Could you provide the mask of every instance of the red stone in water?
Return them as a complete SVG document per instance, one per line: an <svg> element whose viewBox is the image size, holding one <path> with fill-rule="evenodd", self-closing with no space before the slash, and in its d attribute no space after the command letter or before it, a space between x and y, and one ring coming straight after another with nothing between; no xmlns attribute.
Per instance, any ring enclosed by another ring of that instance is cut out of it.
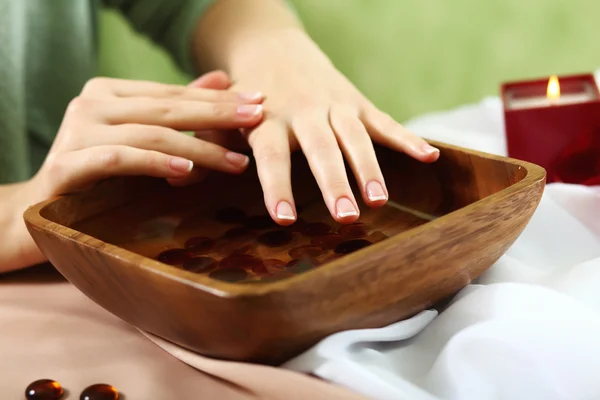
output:
<svg viewBox="0 0 600 400"><path fill-rule="evenodd" d="M284 268L286 264L284 261L277 259L267 259L263 260L264 265L268 267L268 268L272 268L283 269L283 266Z"/></svg>
<svg viewBox="0 0 600 400"><path fill-rule="evenodd" d="M346 239L357 239L365 237L368 233L366 224L362 223L355 223L343 226L339 230L339 234Z"/></svg>
<svg viewBox="0 0 600 400"><path fill-rule="evenodd" d="M328 224L320 222L316 222L318 223L310 223L305 225L303 232L305 235L313 237L316 236L321 236L327 234L331 232L331 228Z"/></svg>
<svg viewBox="0 0 600 400"><path fill-rule="evenodd" d="M231 255L239 255L248 253L252 248L252 246L248 245L243 245L245 246L240 246L232 251L230 254Z"/></svg>
<svg viewBox="0 0 600 400"><path fill-rule="evenodd" d="M262 261L262 263L267 271L267 272L272 273L278 272L284 270L287 264L283 261L278 259L266 259Z"/></svg>
<svg viewBox="0 0 600 400"><path fill-rule="evenodd" d="M236 254L224 258L220 261L219 266L220 269L252 269L254 266L262 264L261 260L251 255L247 254Z"/></svg>
<svg viewBox="0 0 600 400"><path fill-rule="evenodd" d="M237 223L242 223L246 220L246 215L244 211L240 209L232 207L228 207L216 211L216 219L220 222L228 224Z"/></svg>
<svg viewBox="0 0 600 400"><path fill-rule="evenodd" d="M269 215L262 215L260 216L253 216L246 219L244 223L247 228L255 230L261 230L271 228L277 226L277 225Z"/></svg>
<svg viewBox="0 0 600 400"><path fill-rule="evenodd" d="M116 388L110 385L106 384L94 384L84 389L80 395L80 400L117 400L120 398L119 393Z"/></svg>
<svg viewBox="0 0 600 400"><path fill-rule="evenodd" d="M207 272L212 270L218 266L218 262L214 259L210 257L193 257L185 262L182 267L186 270L192 272L198 273L202 273Z"/></svg>
<svg viewBox="0 0 600 400"><path fill-rule="evenodd" d="M157 258L160 262L171 265L180 265L187 261L191 256L188 250L182 249L169 249L159 254Z"/></svg>
<svg viewBox="0 0 600 400"><path fill-rule="evenodd" d="M56 400L60 399L64 395L64 391L62 387L58 382L51 379L41 379L33 382L28 385L25 390L25 398L28 400Z"/></svg>
<svg viewBox="0 0 600 400"><path fill-rule="evenodd" d="M258 237L258 242L264 245L271 247L280 247L291 242L292 238L292 234L290 231L283 229L278 230L266 232L262 234Z"/></svg>
<svg viewBox="0 0 600 400"><path fill-rule="evenodd" d="M348 254L361 249L370 245L372 245L370 241L363 239L353 239L355 240L350 240L342 243L337 246L333 251L337 254Z"/></svg>
<svg viewBox="0 0 600 400"><path fill-rule="evenodd" d="M251 264L250 268L249 269L254 273L260 275L268 275L269 273L263 261L259 260L259 262L254 263L256 264Z"/></svg>
<svg viewBox="0 0 600 400"><path fill-rule="evenodd" d="M226 257L233 255L244 254L248 252L252 247L244 241L241 242L237 241L224 241L220 242L215 246L214 251Z"/></svg>
<svg viewBox="0 0 600 400"><path fill-rule="evenodd" d="M314 245L320 247L324 249L332 249L345 240L340 235L334 234L328 234L330 235L319 236L312 239L311 242Z"/></svg>
<svg viewBox="0 0 600 400"><path fill-rule="evenodd" d="M299 259L304 257L315 258L319 256L324 252L321 247L310 245L302 246L291 249L288 254L291 258L295 259Z"/></svg>
<svg viewBox="0 0 600 400"><path fill-rule="evenodd" d="M221 269L211 272L209 275L211 278L223 281L234 282L245 280L249 276L247 272L243 269Z"/></svg>
<svg viewBox="0 0 600 400"><path fill-rule="evenodd" d="M215 241L207 237L192 237L185 242L184 247L194 254L197 255L205 254L209 253L213 249L215 245Z"/></svg>

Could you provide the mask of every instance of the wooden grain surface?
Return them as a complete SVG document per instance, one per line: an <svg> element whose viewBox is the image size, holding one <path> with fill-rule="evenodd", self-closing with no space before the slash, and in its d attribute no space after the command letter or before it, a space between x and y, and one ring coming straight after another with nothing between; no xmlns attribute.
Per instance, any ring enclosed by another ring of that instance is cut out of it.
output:
<svg viewBox="0 0 600 400"><path fill-rule="evenodd" d="M199 228L204 220L202 212L241 198L257 211L262 205L262 195L255 176L252 172L236 177L213 176L200 185L185 189L170 188L162 182L149 179L130 179L107 181L86 192L45 202L28 209L25 220L35 241L60 272L85 294L111 312L138 327L205 355L221 358L276 364L305 350L327 335L346 329L380 327L410 316L455 293L493 264L509 247L523 230L537 206L544 188L545 171L534 165L434 142L441 150L440 160L429 166L383 148L376 149L392 201L414 214L430 216L433 220L398 231L387 239L303 273L279 281L252 285L222 282L153 260L142 248L125 248L117 244L127 243L138 217L167 215L175 210L197 210L200 219L191 225ZM298 202L313 199L318 192L304 161L298 157L294 162L293 183ZM388 231L398 225L393 218L372 218L368 223L374 229ZM119 224L112 223L100 228L84 221L97 221L119 214ZM72 227L87 227L86 234Z"/></svg>

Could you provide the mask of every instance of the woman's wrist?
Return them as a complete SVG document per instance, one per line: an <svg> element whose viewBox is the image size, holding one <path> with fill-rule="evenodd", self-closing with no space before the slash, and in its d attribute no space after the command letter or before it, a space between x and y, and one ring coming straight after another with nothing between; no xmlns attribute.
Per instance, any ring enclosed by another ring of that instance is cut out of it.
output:
<svg viewBox="0 0 600 400"><path fill-rule="evenodd" d="M306 64L307 68L319 71L327 71L335 68L330 60L311 39L306 32L300 29L291 27L279 29L275 32L265 33L258 33L253 36L237 42L234 48L229 52L227 62L228 72L235 84L244 84L267 79L264 74L272 75L274 69L282 73L296 67L301 64ZM256 90L262 90L261 86Z"/></svg>
<svg viewBox="0 0 600 400"><path fill-rule="evenodd" d="M40 201L39 197L35 195L34 184L31 180L25 182L2 186L0 192L2 194L0 219L4 222L4 233L0 236L2 243L0 246L0 273L25 268L45 261L45 257L36 246L27 229L23 218L23 214L28 207Z"/></svg>
<svg viewBox="0 0 600 400"><path fill-rule="evenodd" d="M285 0L218 0L200 19L194 35L193 46L193 51L200 70L205 71L220 69L230 72L237 59L238 52L244 53L245 48L250 48L263 43L263 39L280 37L280 35L295 32L301 35L305 35L302 25Z"/></svg>

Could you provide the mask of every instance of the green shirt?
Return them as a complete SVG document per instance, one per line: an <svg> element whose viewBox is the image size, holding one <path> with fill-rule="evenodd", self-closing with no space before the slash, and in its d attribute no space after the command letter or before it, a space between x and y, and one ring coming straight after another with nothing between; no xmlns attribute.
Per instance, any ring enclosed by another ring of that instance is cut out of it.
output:
<svg viewBox="0 0 600 400"><path fill-rule="evenodd" d="M0 0L0 183L18 182L28 179L36 173L44 159L59 128L65 110L70 100L78 95L86 81L96 74L96 28L100 6L118 8L137 30L147 35L169 52L184 71L194 74L190 50L190 40L197 20L201 14L214 0Z"/></svg>

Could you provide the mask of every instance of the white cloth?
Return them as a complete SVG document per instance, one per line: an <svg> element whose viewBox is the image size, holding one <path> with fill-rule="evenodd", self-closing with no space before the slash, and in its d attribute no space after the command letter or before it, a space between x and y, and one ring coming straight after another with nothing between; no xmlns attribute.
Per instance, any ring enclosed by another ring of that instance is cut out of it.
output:
<svg viewBox="0 0 600 400"><path fill-rule="evenodd" d="M376 399L432 400L437 399L468 400L600 400L600 188L563 184L549 184L546 189L540 204L530 223L509 251L474 284L464 289L447 309L437 317L435 311L426 311L411 319L380 329L343 332L329 337L304 354L286 364L286 368L313 373ZM501 104L499 98L486 98L480 103L448 112L427 115L409 122L406 126L421 136L491 153L506 155Z"/></svg>

